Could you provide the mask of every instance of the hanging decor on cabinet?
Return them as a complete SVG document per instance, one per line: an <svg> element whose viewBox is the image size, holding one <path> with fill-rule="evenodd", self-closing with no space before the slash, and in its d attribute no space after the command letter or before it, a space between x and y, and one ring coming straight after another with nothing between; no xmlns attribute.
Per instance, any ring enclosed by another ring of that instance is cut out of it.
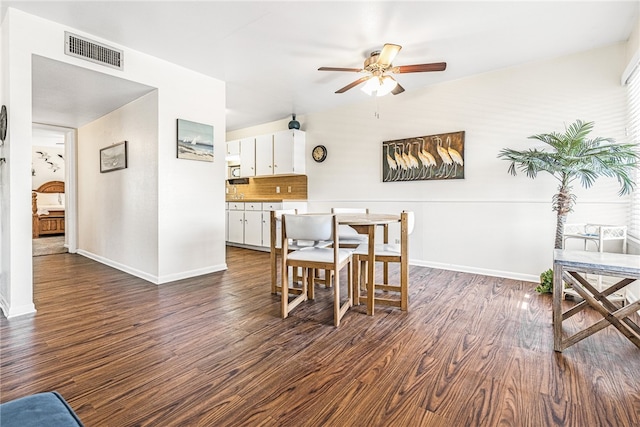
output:
<svg viewBox="0 0 640 427"><path fill-rule="evenodd" d="M292 119L293 120L289 121L288 126L289 129L295 129L299 130L300 129L300 125L299 121L296 120L296 115L294 114L292 114Z"/></svg>
<svg viewBox="0 0 640 427"><path fill-rule="evenodd" d="M383 182L429 180L464 179L464 143L465 131L424 136L398 140L386 141L382 142L382 162Z"/></svg>
<svg viewBox="0 0 640 427"><path fill-rule="evenodd" d="M177 119L177 157L181 159L198 160L212 162L214 161L214 150L213 146L214 130L213 126L189 121L181 119Z"/></svg>

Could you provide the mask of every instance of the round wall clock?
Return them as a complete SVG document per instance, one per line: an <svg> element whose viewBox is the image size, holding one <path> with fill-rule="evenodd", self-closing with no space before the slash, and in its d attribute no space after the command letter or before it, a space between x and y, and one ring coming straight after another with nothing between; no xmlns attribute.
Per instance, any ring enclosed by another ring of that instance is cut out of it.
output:
<svg viewBox="0 0 640 427"><path fill-rule="evenodd" d="M327 155L327 150L325 146L321 145L318 145L312 149L312 156L315 161L318 162L322 162L326 159Z"/></svg>
<svg viewBox="0 0 640 427"><path fill-rule="evenodd" d="M7 115L6 106L4 105L3 104L0 110L0 140L4 143L5 137L6 139L7 125Z"/></svg>

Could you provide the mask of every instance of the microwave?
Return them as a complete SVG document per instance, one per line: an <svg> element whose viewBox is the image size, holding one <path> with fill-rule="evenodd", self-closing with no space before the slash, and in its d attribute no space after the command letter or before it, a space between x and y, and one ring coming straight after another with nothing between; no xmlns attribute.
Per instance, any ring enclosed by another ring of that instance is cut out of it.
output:
<svg viewBox="0 0 640 427"><path fill-rule="evenodd" d="M234 165L236 166L229 166L228 169L228 177L231 178L235 178L240 177L240 166L238 165Z"/></svg>

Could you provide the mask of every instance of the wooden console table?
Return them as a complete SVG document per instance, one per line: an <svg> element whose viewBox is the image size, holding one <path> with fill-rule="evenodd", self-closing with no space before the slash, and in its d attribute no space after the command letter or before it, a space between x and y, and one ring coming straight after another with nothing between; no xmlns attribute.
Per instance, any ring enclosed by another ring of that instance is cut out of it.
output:
<svg viewBox="0 0 640 427"><path fill-rule="evenodd" d="M560 352L585 338L610 325L615 327L640 349L640 328L629 316L640 309L640 300L634 302L620 308L608 299L609 295L624 288L635 281L640 279L640 256L634 255L555 249L554 253L553 306L554 351ZM564 338L562 322L588 307L593 308L602 315L603 319L569 337ZM562 306L563 282L567 282L584 300L563 313ZM596 274L617 277L622 279L605 289L600 290L588 282L581 274Z"/></svg>

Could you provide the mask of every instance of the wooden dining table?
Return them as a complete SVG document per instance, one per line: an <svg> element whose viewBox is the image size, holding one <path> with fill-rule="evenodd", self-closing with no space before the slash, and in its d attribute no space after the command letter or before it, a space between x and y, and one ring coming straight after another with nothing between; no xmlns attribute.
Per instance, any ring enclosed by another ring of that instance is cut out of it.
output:
<svg viewBox="0 0 640 427"><path fill-rule="evenodd" d="M368 259L374 260L376 228L383 225L384 231L383 239L386 244L388 241L388 225L394 223L400 222L400 215L393 214L359 213L343 213L335 215L339 225L347 225L353 228L360 234L364 234L368 236ZM367 279L366 288L367 286L367 314L371 316L374 314L375 278L375 262L368 262ZM353 300L354 305L360 305L359 298L358 301Z"/></svg>

